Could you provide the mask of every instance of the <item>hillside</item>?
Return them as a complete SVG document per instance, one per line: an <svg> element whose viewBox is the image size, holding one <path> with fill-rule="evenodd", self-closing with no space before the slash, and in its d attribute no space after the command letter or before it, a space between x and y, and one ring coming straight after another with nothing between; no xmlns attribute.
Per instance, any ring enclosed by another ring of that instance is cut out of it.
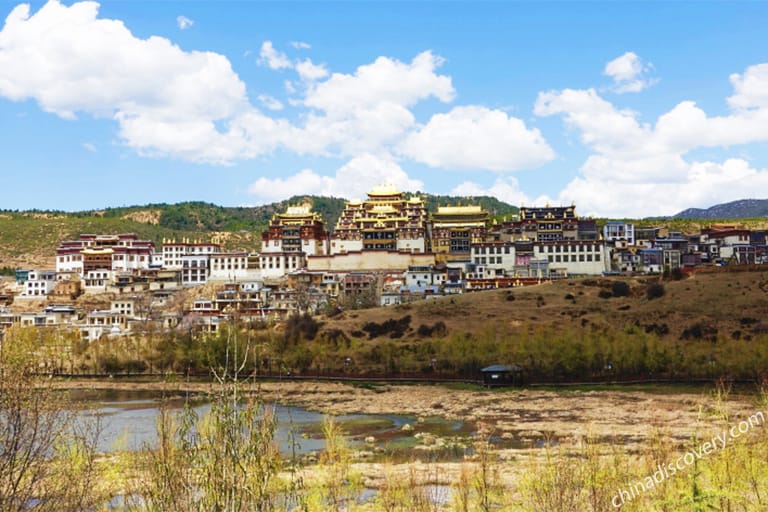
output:
<svg viewBox="0 0 768 512"><path fill-rule="evenodd" d="M673 218L682 219L741 219L763 217L768 217L768 199L745 199L722 204L719 204L706 209L692 208L687 209L673 216Z"/></svg>
<svg viewBox="0 0 768 512"><path fill-rule="evenodd" d="M352 350L348 351L361 368L375 368L378 358L392 357L392 366L402 370L417 371L432 359L447 372L457 372L494 363L515 363L539 373L541 378L589 378L608 364L625 375L680 374L701 377L718 370L748 378L768 369L768 323L763 315L768 307L768 275L762 272L723 272L697 273L687 279L659 282L657 278L589 278L551 283L525 288L486 291L386 308L344 312L334 318L324 319L319 338L335 340L348 339ZM663 285L664 295L653 299L647 297L648 285ZM628 296L611 296L616 282L628 283ZM341 350L339 358L348 354Z"/></svg>
<svg viewBox="0 0 768 512"><path fill-rule="evenodd" d="M248 207L224 207L202 202L188 202L176 204L154 204L78 212L42 211L0 211L0 267L52 267L55 247L61 240L76 237L82 233L119 233L134 232L143 238L153 240L158 246L164 238L185 238L222 243L225 249L244 249L258 252L260 248L261 232L265 230L273 214L285 211L288 206L310 201L314 210L321 214L328 228L332 230L345 204L345 199L313 196L295 196L287 200L262 206ZM479 204L497 218L517 213L517 208L490 197L464 198L423 194L428 209L433 212L438 205Z"/></svg>

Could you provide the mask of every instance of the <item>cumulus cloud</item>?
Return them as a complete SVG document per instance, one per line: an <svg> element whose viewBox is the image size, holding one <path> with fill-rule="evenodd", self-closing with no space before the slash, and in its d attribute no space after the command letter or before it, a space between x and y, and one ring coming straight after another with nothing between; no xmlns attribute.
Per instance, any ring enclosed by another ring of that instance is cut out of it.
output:
<svg viewBox="0 0 768 512"><path fill-rule="evenodd" d="M267 203L285 199L294 195L320 195L349 198L362 198L375 186L385 183L391 184L404 191L416 191L423 188L423 182L410 178L397 163L390 159L367 154L351 160L337 170L334 176L323 176L310 169L304 169L293 175L283 178L260 178L248 187L248 192L262 202Z"/></svg>
<svg viewBox="0 0 768 512"><path fill-rule="evenodd" d="M181 15L177 17L177 24L179 29L181 30L185 30L190 28L194 25L194 21L187 17L182 15Z"/></svg>
<svg viewBox="0 0 768 512"><path fill-rule="evenodd" d="M266 108L270 110L277 111L282 110L284 107L282 103L277 99L269 95L265 94L260 94L257 98L262 105Z"/></svg>
<svg viewBox="0 0 768 512"><path fill-rule="evenodd" d="M491 186L486 188L472 181L465 181L455 187L450 191L451 195L472 197L477 196L491 196L513 205L521 205L544 204L551 202L548 198L543 196L535 199L531 198L521 190L518 180L512 176L503 177L499 176Z"/></svg>
<svg viewBox="0 0 768 512"><path fill-rule="evenodd" d="M265 65L274 70L285 69L289 69L293 67L292 63L285 54L275 49L271 41L264 41L261 46L259 63Z"/></svg>
<svg viewBox="0 0 768 512"><path fill-rule="evenodd" d="M455 94L450 77L437 74L436 69L443 63L442 59L429 52L423 52L407 63L385 57L378 57L373 63L360 66L351 74L333 73L328 79L310 85L302 102L302 106L310 108L303 131L306 136L292 141L292 149L299 152L317 152L323 148L328 152L350 157L364 153L388 154L416 127L416 120L410 108L420 101L433 97L444 102L450 102Z"/></svg>
<svg viewBox="0 0 768 512"><path fill-rule="evenodd" d="M232 70L230 62L223 56L208 52L185 52L165 38L157 37L142 39L134 37L121 21L97 18L98 4L90 2L75 3L70 8L52 0L32 16L27 4L19 5L10 13L0 34L0 95L15 101L35 99L43 110L74 120L78 113L87 113L98 117L113 118L119 123L121 136L126 144L148 154L172 155L197 161L224 162L239 155L243 140L234 144L240 134L217 130L217 122L225 122L251 109L246 97L244 84ZM262 149L250 145L249 151L258 154Z"/></svg>
<svg viewBox="0 0 768 512"><path fill-rule="evenodd" d="M748 161L738 158L726 158L721 162L690 159L690 153L697 148L726 148L736 145L768 141L768 105L764 104L760 82L765 77L762 65L749 67L743 75L733 75L734 93L728 100L733 110L728 116L709 116L692 101L683 101L659 117L654 124L639 122L637 113L617 108L593 90L566 90L540 93L535 106L535 114L542 116L562 115L566 124L578 132L582 143L592 151L580 169L580 175L568 184L560 194L560 201L576 201L582 211L609 216L643 216L675 213L690 206L705 206L753 195L755 189L768 183L768 170L754 168Z"/></svg>
<svg viewBox="0 0 768 512"><path fill-rule="evenodd" d="M320 65L314 64L309 58L296 63L295 69L302 80L312 81L327 77L329 73L323 64Z"/></svg>
<svg viewBox="0 0 768 512"><path fill-rule="evenodd" d="M740 110L763 109L768 108L768 63L750 66L743 74L731 74L730 80L734 88L735 94L728 99L728 103L732 108Z"/></svg>
<svg viewBox="0 0 768 512"><path fill-rule="evenodd" d="M604 75L611 77L614 83L613 90L618 93L635 92L639 92L655 84L658 80L646 76L652 71L653 67L651 63L643 63L639 56L633 52L627 52L622 55L614 59L607 63L603 71Z"/></svg>
<svg viewBox="0 0 768 512"><path fill-rule="evenodd" d="M297 41L293 41L290 44L293 48L298 49L310 49L311 45L305 42Z"/></svg>
<svg viewBox="0 0 768 512"><path fill-rule="evenodd" d="M522 121L482 107L462 107L432 118L424 127L419 125L413 108L429 98L447 104L457 96L450 76L439 72L444 60L428 50L407 61L381 56L349 73L335 73L307 58L293 61L268 40L260 46L259 62L270 69L295 71L298 77L284 82L289 94L288 102L298 110L297 122L270 116L251 103L244 84L226 57L212 52L185 51L166 38L154 36L143 39L135 36L120 20L99 18L99 4L81 1L68 6L52 0L33 13L29 5L19 5L8 16L0 33L0 96L14 101L35 100L43 110L73 121L83 114L116 121L120 142L144 156L176 158L194 162L227 165L282 149L302 155L318 155L356 160L364 154L389 162L393 154L436 165L507 170L551 159L551 151L537 130L527 129ZM486 156L471 148L462 156L446 140L457 125L470 129L474 146L488 148ZM283 102L266 93L253 99L265 112L282 110ZM482 137L491 136L506 147L491 147Z"/></svg>
<svg viewBox="0 0 768 512"><path fill-rule="evenodd" d="M411 106L421 100L434 97L445 103L454 100L455 92L450 77L436 74L436 69L442 65L443 59L427 51L416 56L410 64L386 57L379 57L371 64L358 67L354 74L333 73L329 79L319 84L309 91L305 101L306 105L329 113L342 114L383 104L393 104L405 107Z"/></svg>
<svg viewBox="0 0 768 512"><path fill-rule="evenodd" d="M87 142L83 143L82 142L82 147L88 151L93 153L97 152L97 149L95 145L91 143Z"/></svg>
<svg viewBox="0 0 768 512"><path fill-rule="evenodd" d="M503 111L490 109L480 106L461 106L443 114L435 114L421 130L410 135L403 146L403 152L415 160L433 167L452 169L486 169L500 172L539 167L554 157L554 153L538 129L528 129L522 120L509 116Z"/></svg>

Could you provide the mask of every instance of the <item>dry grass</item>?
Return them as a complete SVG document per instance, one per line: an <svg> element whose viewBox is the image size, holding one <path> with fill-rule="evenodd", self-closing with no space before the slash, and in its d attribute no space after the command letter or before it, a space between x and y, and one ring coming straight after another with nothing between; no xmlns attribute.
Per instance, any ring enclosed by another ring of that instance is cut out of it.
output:
<svg viewBox="0 0 768 512"><path fill-rule="evenodd" d="M723 336L729 336L738 331L742 337L768 330L768 323L764 323L764 313L768 307L768 272L723 272L696 273L687 279L663 282L666 292L663 297L649 301L646 297L646 286L659 280L653 277L615 278L586 278L544 284L525 288L484 291L391 307L357 311L348 311L336 318L324 320L326 329L342 329L348 334L361 330L365 322L378 322L410 315L412 329L403 339L418 339L418 325L432 325L439 320L445 323L449 333L479 333L491 328L502 335L525 335L525 331L546 328L548 332L565 334L582 329L600 330L609 329L623 329L630 326L676 339L680 338L685 330L701 322ZM606 299L598 297L601 291L609 291L616 280L626 280L631 286L631 296Z"/></svg>

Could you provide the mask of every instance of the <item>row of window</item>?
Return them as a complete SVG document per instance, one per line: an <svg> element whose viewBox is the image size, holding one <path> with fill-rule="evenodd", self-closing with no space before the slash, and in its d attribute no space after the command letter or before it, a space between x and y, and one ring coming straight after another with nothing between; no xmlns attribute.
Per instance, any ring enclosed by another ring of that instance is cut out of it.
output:
<svg viewBox="0 0 768 512"><path fill-rule="evenodd" d="M601 258L599 253L594 254L588 253L586 254L580 254L562 255L558 254L554 255L548 255L548 260L550 263L555 262L555 263L582 262L593 262L591 261L599 262Z"/></svg>
<svg viewBox="0 0 768 512"><path fill-rule="evenodd" d="M572 245L553 245L545 246L547 251L541 250L541 252L554 253L560 253L593 252L599 252L601 246L592 244L588 245L581 244L577 245ZM544 249L543 247L540 249Z"/></svg>
<svg viewBox="0 0 768 512"><path fill-rule="evenodd" d="M502 247L501 246L491 247L486 247L483 246L479 247L473 247L473 253L478 254L486 254L486 249L488 254L503 254L510 254L510 246L506 246Z"/></svg>
<svg viewBox="0 0 768 512"><path fill-rule="evenodd" d="M493 257L480 257L476 259L477 263L482 264L502 264L503 262L502 257L500 256L495 256Z"/></svg>

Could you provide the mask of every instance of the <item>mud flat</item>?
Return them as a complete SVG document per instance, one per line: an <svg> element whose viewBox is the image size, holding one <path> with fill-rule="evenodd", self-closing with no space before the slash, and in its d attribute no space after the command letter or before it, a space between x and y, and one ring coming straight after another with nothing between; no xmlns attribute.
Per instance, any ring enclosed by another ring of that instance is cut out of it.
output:
<svg viewBox="0 0 768 512"><path fill-rule="evenodd" d="M625 450L632 451L652 437L660 434L682 444L695 435L708 435L715 431L718 419L711 410L716 404L711 391L644 390L557 390L517 389L501 390L459 389L438 385L381 385L359 386L340 383L283 381L247 384L243 387L260 394L264 401L298 406L332 415L357 414L385 415L389 414L406 415L424 419L439 418L472 424L480 435L507 440L516 447L539 447L546 443L564 446L577 445L586 437L624 446ZM115 380L63 380L56 384L62 388L81 389L148 390L203 393L215 390L215 384L194 382L130 382ZM746 417L756 411L755 399L747 394L732 395L719 405L726 408L732 418Z"/></svg>

